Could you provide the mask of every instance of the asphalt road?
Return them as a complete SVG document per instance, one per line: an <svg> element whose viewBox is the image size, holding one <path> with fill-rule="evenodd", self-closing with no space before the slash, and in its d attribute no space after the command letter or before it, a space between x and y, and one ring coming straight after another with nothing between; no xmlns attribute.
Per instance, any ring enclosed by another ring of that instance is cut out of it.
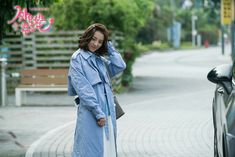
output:
<svg viewBox="0 0 235 157"><path fill-rule="evenodd" d="M214 67L221 64L231 64L231 59L227 52L223 57L220 53L220 48L215 48L190 50L162 53L151 53L140 58L135 62L133 73L135 78L132 91L126 95L127 104L125 108L127 115L118 121L119 127L119 136L118 141L120 157L209 157L213 157L213 135L212 114L211 107L213 92L215 85L209 82L206 77L208 72Z"/></svg>

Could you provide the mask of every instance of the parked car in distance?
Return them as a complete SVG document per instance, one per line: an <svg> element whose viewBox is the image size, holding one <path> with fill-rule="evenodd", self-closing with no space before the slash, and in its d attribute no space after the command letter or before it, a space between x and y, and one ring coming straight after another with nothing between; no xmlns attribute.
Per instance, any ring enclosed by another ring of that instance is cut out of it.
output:
<svg viewBox="0 0 235 157"><path fill-rule="evenodd" d="M235 157L235 64L231 65L227 64L228 65L221 65L214 68L209 72L207 76L208 80L216 84L213 101L212 108L213 115L214 135L214 157Z"/></svg>

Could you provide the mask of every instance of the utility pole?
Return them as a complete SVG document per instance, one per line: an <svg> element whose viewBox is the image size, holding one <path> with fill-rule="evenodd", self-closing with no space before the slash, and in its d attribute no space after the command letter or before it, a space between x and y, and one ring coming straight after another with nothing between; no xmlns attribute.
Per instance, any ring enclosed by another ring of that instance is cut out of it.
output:
<svg viewBox="0 0 235 157"><path fill-rule="evenodd" d="M224 52L225 45L224 41L225 43L224 38L224 29L225 29L223 25L221 25L221 44L222 48L221 46L222 50L222 55L224 55Z"/></svg>
<svg viewBox="0 0 235 157"><path fill-rule="evenodd" d="M233 20L231 24L231 47L232 51L231 56L232 54L232 59L234 62L235 58L235 30L234 32L235 26L235 21Z"/></svg>
<svg viewBox="0 0 235 157"><path fill-rule="evenodd" d="M235 0L230 0L232 1L231 6L231 11L232 9L231 13L232 15L231 30L231 44L232 48L231 46L232 52L232 59L234 62L235 58L235 5L234 7L235 3Z"/></svg>
<svg viewBox="0 0 235 157"><path fill-rule="evenodd" d="M235 2L234 2L235 0L221 0L221 25L230 25L231 27L231 47L232 51L231 54L232 60L235 60L235 31L234 33L235 25L235 17L234 19L235 14L234 12L235 8L234 6ZM222 50L223 52L223 48L222 46Z"/></svg>
<svg viewBox="0 0 235 157"><path fill-rule="evenodd" d="M172 47L174 47L174 42L175 38L174 40L175 36L174 26L175 20L175 0L170 0L171 9L172 13L172 19L170 29L170 42Z"/></svg>
<svg viewBox="0 0 235 157"><path fill-rule="evenodd" d="M195 16L193 12L192 15L191 19L192 23L192 47L195 47L196 43L196 39L195 38L197 34L196 28L195 24L196 26L196 22L195 21L197 20L197 16L196 15Z"/></svg>

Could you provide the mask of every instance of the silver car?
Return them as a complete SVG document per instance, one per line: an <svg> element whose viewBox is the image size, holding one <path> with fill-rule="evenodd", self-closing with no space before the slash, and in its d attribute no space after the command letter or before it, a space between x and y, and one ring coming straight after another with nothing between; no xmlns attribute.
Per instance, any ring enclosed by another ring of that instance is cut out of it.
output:
<svg viewBox="0 0 235 157"><path fill-rule="evenodd" d="M214 135L214 157L235 157L235 64L231 65L221 65L216 67L209 72L207 76L208 80L216 84L216 87L213 100L213 107L212 109L213 113Z"/></svg>

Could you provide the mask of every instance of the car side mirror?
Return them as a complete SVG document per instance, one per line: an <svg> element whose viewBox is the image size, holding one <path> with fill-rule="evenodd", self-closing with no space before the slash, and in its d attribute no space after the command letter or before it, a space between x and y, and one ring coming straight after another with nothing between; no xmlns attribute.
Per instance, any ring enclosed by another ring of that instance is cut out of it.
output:
<svg viewBox="0 0 235 157"><path fill-rule="evenodd" d="M217 84L221 84L225 89L228 92L226 93L230 93L232 90L232 65L227 64L225 65L221 65L214 68L208 73L207 78L210 81Z"/></svg>

